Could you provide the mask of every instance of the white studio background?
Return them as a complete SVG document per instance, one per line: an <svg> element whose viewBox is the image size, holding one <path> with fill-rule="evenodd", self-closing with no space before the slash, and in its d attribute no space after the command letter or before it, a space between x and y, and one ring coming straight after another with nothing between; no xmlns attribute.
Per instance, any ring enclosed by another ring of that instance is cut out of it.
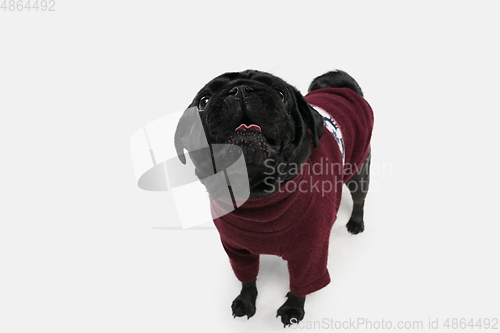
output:
<svg viewBox="0 0 500 333"><path fill-rule="evenodd" d="M498 4L493 1L462 2L442 1L310 1L306 2L264 1L243 2L81 1L55 0L55 12L0 9L1 208L0 213L0 332L195 332L275 332L284 330L275 314L289 288L286 264L276 257L262 259L256 315L249 320L231 317L230 304L240 290L215 229L175 230L167 193L140 191L134 178L129 145L130 136L140 127L171 112L183 110L206 81L223 72L255 68L277 74L305 93L312 78L334 68L346 70L360 83L376 114L373 140L373 188L367 200L365 233L351 237L345 229L352 203L346 196L332 233L329 267L332 278L331 285L307 298L304 324L327 320L404 321L422 321L427 332L429 321L439 320L441 330L446 319L498 318L500 312L498 279L499 220L496 208L498 184L498 101L500 66ZM316 331L329 331L326 325Z"/></svg>

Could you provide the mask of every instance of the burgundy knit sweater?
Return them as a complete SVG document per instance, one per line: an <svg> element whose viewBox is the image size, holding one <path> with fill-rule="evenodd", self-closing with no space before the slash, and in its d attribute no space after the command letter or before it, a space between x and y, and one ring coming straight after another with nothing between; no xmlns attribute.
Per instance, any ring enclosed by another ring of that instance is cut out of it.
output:
<svg viewBox="0 0 500 333"><path fill-rule="evenodd" d="M212 212L219 212L216 216L222 216L213 220L219 232L223 246L229 257L235 276L243 283L251 282L257 277L259 265L259 254L278 255L287 261L290 277L290 292L296 296L304 296L325 287L331 280L327 269L328 249L331 228L336 218L338 208L341 200L342 186L361 165L367 155L373 126L373 113L367 102L352 90L345 88L329 88L311 91L306 97L307 102L314 107L324 116L325 128L317 149L313 149L310 157L297 176L285 183L270 196L248 200L235 210L226 215L220 214L223 209L215 200L211 202Z"/></svg>

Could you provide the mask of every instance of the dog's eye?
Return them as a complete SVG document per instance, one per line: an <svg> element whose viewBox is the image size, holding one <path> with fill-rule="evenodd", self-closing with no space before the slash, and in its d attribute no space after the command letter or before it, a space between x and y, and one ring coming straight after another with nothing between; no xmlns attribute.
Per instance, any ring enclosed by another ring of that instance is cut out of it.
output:
<svg viewBox="0 0 500 333"><path fill-rule="evenodd" d="M203 96L200 100L198 105L198 109L199 111L203 111L208 103L210 98L207 96Z"/></svg>
<svg viewBox="0 0 500 333"><path fill-rule="evenodd" d="M276 90L276 91L280 97L283 103L284 101L285 103L285 97L282 91L278 90Z"/></svg>

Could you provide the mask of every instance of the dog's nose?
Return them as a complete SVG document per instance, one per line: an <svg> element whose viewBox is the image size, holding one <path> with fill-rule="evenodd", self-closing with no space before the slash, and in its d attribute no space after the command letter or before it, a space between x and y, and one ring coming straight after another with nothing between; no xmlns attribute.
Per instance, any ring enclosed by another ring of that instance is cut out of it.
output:
<svg viewBox="0 0 500 333"><path fill-rule="evenodd" d="M250 87L245 85L242 85L234 87L229 91L229 95L231 95L235 96L239 94L243 95L243 96L252 91L253 91L253 88Z"/></svg>

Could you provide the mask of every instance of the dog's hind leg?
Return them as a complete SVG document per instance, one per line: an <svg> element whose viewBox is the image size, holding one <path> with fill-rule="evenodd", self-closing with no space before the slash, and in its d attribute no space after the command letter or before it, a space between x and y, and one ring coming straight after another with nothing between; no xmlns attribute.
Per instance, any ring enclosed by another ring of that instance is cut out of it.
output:
<svg viewBox="0 0 500 333"><path fill-rule="evenodd" d="M353 209L351 217L346 226L348 230L351 234L357 234L364 231L364 222L363 218L364 212L364 204L367 193L368 192L370 176L371 147L363 164L346 184L350 191L353 201Z"/></svg>

